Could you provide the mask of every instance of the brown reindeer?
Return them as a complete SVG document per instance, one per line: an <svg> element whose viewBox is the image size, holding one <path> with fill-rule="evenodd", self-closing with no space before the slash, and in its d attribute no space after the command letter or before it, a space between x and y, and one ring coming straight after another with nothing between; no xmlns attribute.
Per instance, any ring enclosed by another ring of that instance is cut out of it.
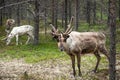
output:
<svg viewBox="0 0 120 80"><path fill-rule="evenodd" d="M96 72L97 69L100 61L101 57L99 53L103 53L107 58L109 61L109 58L107 50L105 46L105 44L106 38L104 34L100 32L82 32L72 31L71 23L73 19L74 18L72 18L68 26L68 27L64 33L59 33L51 23L50 26L52 26L52 34L53 38L55 38L56 39L58 43L58 47L61 51L65 51L71 58L72 62L73 73L74 77L76 75L75 66L75 55L77 59L77 63L79 74L79 76L83 75L81 73L80 67L81 57L82 54L92 53L96 56L97 60L97 62L94 70L92 71Z"/></svg>

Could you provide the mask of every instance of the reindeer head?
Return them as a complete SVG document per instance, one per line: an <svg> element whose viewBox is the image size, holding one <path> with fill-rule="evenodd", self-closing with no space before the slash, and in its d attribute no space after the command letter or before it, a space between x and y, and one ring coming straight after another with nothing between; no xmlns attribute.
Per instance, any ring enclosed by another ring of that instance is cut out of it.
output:
<svg viewBox="0 0 120 80"><path fill-rule="evenodd" d="M11 26L11 25L15 24L15 20L13 19L7 19L6 24L7 25Z"/></svg>
<svg viewBox="0 0 120 80"><path fill-rule="evenodd" d="M66 42L69 37L70 32L71 34L72 29L71 24L73 20L73 17L72 17L70 22L67 26L67 28L65 32L64 33L62 32L58 32L58 28L57 30L51 23L50 25L52 28L52 33L51 33L53 38L57 40L58 44L58 48L62 51L64 51L66 48L67 47Z"/></svg>
<svg viewBox="0 0 120 80"><path fill-rule="evenodd" d="M6 45L9 45L11 41L11 40L15 35L11 33L7 36L6 41Z"/></svg>
<svg viewBox="0 0 120 80"><path fill-rule="evenodd" d="M7 19L6 24L6 29L9 30L10 30L13 25L15 24L15 20L13 19Z"/></svg>

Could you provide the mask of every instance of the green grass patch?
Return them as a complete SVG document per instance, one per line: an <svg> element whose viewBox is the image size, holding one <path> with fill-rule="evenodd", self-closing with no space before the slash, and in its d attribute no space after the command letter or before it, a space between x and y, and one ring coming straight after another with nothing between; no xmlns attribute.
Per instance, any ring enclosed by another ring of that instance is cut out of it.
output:
<svg viewBox="0 0 120 80"><path fill-rule="evenodd" d="M23 59L27 62L31 63L38 62L44 60L55 59L59 58L63 58L64 55L65 56L66 56L66 54L62 52L60 52L57 46L57 44L55 40L52 40L51 36L50 35L46 35L46 36L43 34L41 34L40 37L40 41L39 45L35 45L37 46L31 44L27 45L24 45L26 44L16 46L15 44L15 40L13 39L11 44L9 46L5 46L5 44L3 47L0 51L0 58L4 58L4 60L8 60L16 58L19 59L23 58L21 59ZM25 35L23 38L23 40L21 39L19 40L25 41L24 39ZM67 57L64 57L65 58Z"/></svg>
<svg viewBox="0 0 120 80"><path fill-rule="evenodd" d="M79 22L81 23L78 29L78 31L83 32L94 31L92 32L97 31L104 31L106 29L106 25L101 24L97 25L99 24L93 25L89 25L88 23L84 22Z"/></svg>
<svg viewBox="0 0 120 80"><path fill-rule="evenodd" d="M23 42L23 45L20 45L16 46L15 43L15 37L11 42L9 46L7 46L6 47L5 42L0 40L0 43L1 43L0 46L1 50L0 48L0 58L2 59L4 58L6 60L13 59L18 58L16 59L21 59L21 58L25 60L27 62L31 63L38 62L43 60L56 59L60 58L69 59L68 57L69 57L68 55L62 52L60 52L57 46L57 42L54 40L52 38L50 33L47 33L46 35L43 33L42 32L41 34L42 30L40 30L40 35L39 39L40 41L39 45L35 45L37 46L31 44L27 45L25 45L25 41L27 40L26 36L24 36L20 37L20 41ZM106 31L107 27L106 29L106 25L100 25L102 24L97 25L93 25L89 26L87 23L83 22L82 21L79 27L79 30L77 30L81 32L90 31ZM118 46L120 46L118 43L117 45L117 52L119 52L120 51L120 47ZM109 39L107 36L107 45L109 49ZM1 35L3 34L2 33L6 34L4 32L4 27L1 28L3 28L1 31L0 29L1 32L2 30L1 34ZM117 35L117 38L119 44L119 42L119 35ZM0 36L0 39L1 39L5 36L3 35L4 36ZM118 28L117 33L120 33L119 29ZM43 28L39 28L41 29ZM42 31L44 32L44 30Z"/></svg>
<svg viewBox="0 0 120 80"><path fill-rule="evenodd" d="M17 58L17 59L21 59L21 58L25 59L25 61L30 63L39 62L39 61L52 59L59 58L65 55L64 53L59 51L55 43L53 42L49 43L51 42L47 43L47 42L45 43L40 43L40 44L36 46L32 45L25 45L11 46L6 46L6 49L2 49L0 55L1 58L5 58L7 60Z"/></svg>

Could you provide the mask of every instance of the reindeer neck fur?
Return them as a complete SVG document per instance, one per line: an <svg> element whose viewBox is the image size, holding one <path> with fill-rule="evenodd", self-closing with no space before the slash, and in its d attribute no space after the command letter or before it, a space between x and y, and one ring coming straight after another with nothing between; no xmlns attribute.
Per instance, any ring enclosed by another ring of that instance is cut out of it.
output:
<svg viewBox="0 0 120 80"><path fill-rule="evenodd" d="M75 39L75 35L79 35L79 32L73 31L69 34L69 38L67 39L65 44L64 45L64 51L68 53L69 54L71 54L73 49L74 51L76 46L77 46L76 43L77 45L76 40L78 39ZM78 49L77 47L76 49Z"/></svg>

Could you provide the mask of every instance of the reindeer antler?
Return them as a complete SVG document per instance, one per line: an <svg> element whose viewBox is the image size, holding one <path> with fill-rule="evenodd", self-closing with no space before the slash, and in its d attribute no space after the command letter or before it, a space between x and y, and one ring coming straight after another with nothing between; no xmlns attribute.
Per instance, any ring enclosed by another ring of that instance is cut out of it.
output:
<svg viewBox="0 0 120 80"><path fill-rule="evenodd" d="M73 19L75 17L72 16L70 21L68 25L67 24L67 28L65 32L64 33L60 32L65 35L70 33L72 30L71 23L72 25ZM61 34L58 33L58 29L56 29L51 23L50 25L52 28L52 35L55 36L59 36Z"/></svg>
<svg viewBox="0 0 120 80"><path fill-rule="evenodd" d="M51 24L49 25L51 26L53 31L55 32L56 31L55 27Z"/></svg>
<svg viewBox="0 0 120 80"><path fill-rule="evenodd" d="M72 30L71 24L72 24L74 16L72 16L70 21L68 25L66 26L68 27L65 32L65 34L69 34Z"/></svg>
<svg viewBox="0 0 120 80"><path fill-rule="evenodd" d="M56 29L51 23L50 25L52 28L52 34L54 35L58 35L58 29Z"/></svg>

